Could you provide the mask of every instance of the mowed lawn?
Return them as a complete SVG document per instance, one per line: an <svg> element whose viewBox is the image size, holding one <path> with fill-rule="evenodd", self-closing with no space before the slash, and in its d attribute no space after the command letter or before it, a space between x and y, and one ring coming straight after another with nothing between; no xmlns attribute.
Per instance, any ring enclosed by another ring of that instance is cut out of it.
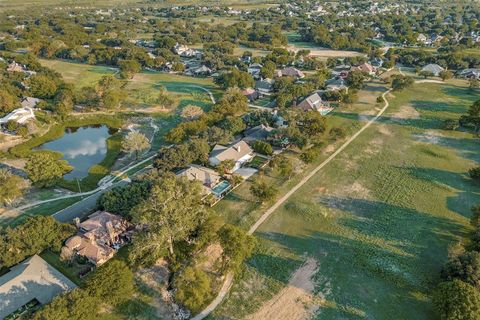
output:
<svg viewBox="0 0 480 320"><path fill-rule="evenodd" d="M323 303L314 318L323 319L435 319L430 299L432 290L439 281L439 271L447 257L449 246L462 238L467 232L471 206L480 202L480 187L468 179L467 170L480 161L480 144L471 133L442 130L443 119L457 119L480 94L460 85L456 81L448 85L418 84L410 89L390 96L391 106L380 120L366 131L341 154L311 179L269 218L256 233L281 258L273 256L267 268L258 264L258 256L254 256L249 265L256 280L263 287L270 286L270 291L275 291L278 285L269 285L287 265L292 266L292 259L304 260L307 256L314 258L319 266L313 280L315 285L314 293ZM247 304L253 310L259 306L259 299L269 299L263 288L257 296L254 290L245 293L253 276L246 275L234 285L232 294L219 310L218 316L230 316L243 310ZM363 124L375 114L360 104L350 110L342 110L331 115L331 121Z"/></svg>

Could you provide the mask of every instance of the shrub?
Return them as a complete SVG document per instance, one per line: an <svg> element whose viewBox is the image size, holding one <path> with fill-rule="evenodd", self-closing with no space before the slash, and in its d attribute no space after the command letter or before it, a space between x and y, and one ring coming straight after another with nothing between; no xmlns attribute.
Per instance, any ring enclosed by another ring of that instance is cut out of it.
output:
<svg viewBox="0 0 480 320"><path fill-rule="evenodd" d="M273 154L273 150L272 146L268 143L263 141L255 141L253 145L253 148L255 152L266 155L271 155Z"/></svg>
<svg viewBox="0 0 480 320"><path fill-rule="evenodd" d="M480 165L479 167L475 167L470 169L469 172L470 177L474 180L476 181L480 181Z"/></svg>
<svg viewBox="0 0 480 320"><path fill-rule="evenodd" d="M199 312L202 308L211 298L212 293L211 290L211 280L205 272L197 268L187 267L177 278L175 281L175 286L176 290L175 295L175 299L194 313Z"/></svg>
<svg viewBox="0 0 480 320"><path fill-rule="evenodd" d="M313 149L309 149L305 151L300 155L300 159L304 162L306 163L310 163L312 162L317 158L318 154L317 150Z"/></svg>
<svg viewBox="0 0 480 320"><path fill-rule="evenodd" d="M456 120L451 119L447 119L446 121L445 119L443 126L445 130L456 130L459 126L459 122Z"/></svg>

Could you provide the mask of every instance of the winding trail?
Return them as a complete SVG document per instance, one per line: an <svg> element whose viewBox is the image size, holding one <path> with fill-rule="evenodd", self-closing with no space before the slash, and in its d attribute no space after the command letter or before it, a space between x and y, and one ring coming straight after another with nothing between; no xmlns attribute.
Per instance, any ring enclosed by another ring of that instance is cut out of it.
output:
<svg viewBox="0 0 480 320"><path fill-rule="evenodd" d="M392 90L391 87L381 95L385 103L384 107L377 113L377 115L370 120L360 129L353 135L331 155L314 169L288 192L274 203L252 226L248 231L248 235L252 235L264 221L290 197L316 174L320 170L328 164L356 139L362 133L382 116L389 106L390 104L386 97ZM225 277L223 285L216 298L202 311L199 314L192 318L192 320L201 320L208 316L223 300L228 293L233 283L233 273L228 273ZM439 80L427 79L419 80L414 82L415 84L428 83L444 84L445 82ZM399 72L403 75L401 68L399 68Z"/></svg>
<svg viewBox="0 0 480 320"><path fill-rule="evenodd" d="M275 202L252 226L248 231L248 235L252 235L266 219L290 197L324 167L334 159L347 147L363 132L375 122L386 111L390 104L385 96L393 90L389 89L382 94L385 104L383 108L377 113L377 115L370 120L359 130L353 135L331 155L328 158L315 168L287 193ZM228 273L225 277L224 282L216 298L203 310L199 314L192 318L192 320L201 320L208 316L223 300L228 293L233 283L233 273Z"/></svg>

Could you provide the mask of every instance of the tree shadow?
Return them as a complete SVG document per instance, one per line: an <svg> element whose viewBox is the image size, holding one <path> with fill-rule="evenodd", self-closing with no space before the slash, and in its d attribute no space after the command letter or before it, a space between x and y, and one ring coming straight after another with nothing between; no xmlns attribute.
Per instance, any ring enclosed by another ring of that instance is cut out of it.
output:
<svg viewBox="0 0 480 320"><path fill-rule="evenodd" d="M449 85L451 86L443 86L442 89L443 93L450 96L461 97L461 99L466 101L468 103L472 103L479 99L480 97L480 92L477 88L477 90L471 88L458 86L453 86Z"/></svg>
<svg viewBox="0 0 480 320"><path fill-rule="evenodd" d="M438 137L438 144L445 147L451 148L456 150L458 155L466 159L472 160L480 163L480 148L479 139L471 138L473 139L463 138Z"/></svg>
<svg viewBox="0 0 480 320"><path fill-rule="evenodd" d="M471 215L471 207L480 203L480 193L473 180L469 178L467 174L458 173L442 170L430 168L424 168L412 167L407 169L411 175L422 180L435 183L450 188L452 192L456 192L455 196L447 197L447 208L452 211L457 213L469 219Z"/></svg>
<svg viewBox="0 0 480 320"><path fill-rule="evenodd" d="M443 112L456 113L460 115L465 113L466 112L466 108L464 106L457 104L450 103L437 101L436 102L428 101L411 101L411 104L415 109L423 111L439 112Z"/></svg>

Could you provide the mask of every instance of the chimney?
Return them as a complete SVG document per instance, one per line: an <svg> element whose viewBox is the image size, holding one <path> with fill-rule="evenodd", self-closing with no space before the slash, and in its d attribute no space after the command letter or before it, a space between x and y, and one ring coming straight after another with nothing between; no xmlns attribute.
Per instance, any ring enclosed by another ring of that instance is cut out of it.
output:
<svg viewBox="0 0 480 320"><path fill-rule="evenodd" d="M81 228L80 227L80 218L77 217L73 219L73 221L77 229Z"/></svg>
<svg viewBox="0 0 480 320"><path fill-rule="evenodd" d="M238 152L240 152L241 148L240 145L236 145L235 147L234 145L234 149Z"/></svg>

